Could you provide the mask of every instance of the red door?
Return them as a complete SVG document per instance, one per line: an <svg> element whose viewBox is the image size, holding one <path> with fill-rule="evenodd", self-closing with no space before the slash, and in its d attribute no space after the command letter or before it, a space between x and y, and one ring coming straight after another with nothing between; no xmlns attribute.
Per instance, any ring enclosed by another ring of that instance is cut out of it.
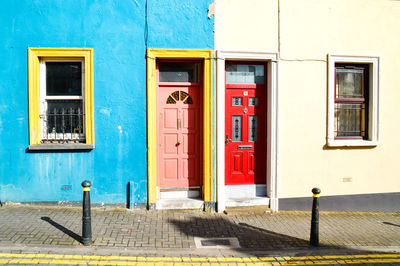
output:
<svg viewBox="0 0 400 266"><path fill-rule="evenodd" d="M254 184L266 184L266 114L267 110L266 105L266 82L265 67L263 64L226 62L226 69L225 125L225 134L226 138L225 147L225 168L226 172L225 185Z"/></svg>
<svg viewBox="0 0 400 266"><path fill-rule="evenodd" d="M170 64L167 68L169 72L166 75L168 81L163 81L161 71L161 81L158 77L157 90L157 138L158 186L161 188L184 188L200 186L200 167L201 147L200 143L201 133L201 101L200 84L199 80L194 80L195 82L181 82L178 77L178 82L170 75L173 70L180 74L179 70L170 69ZM172 64L172 68L177 67Z"/></svg>

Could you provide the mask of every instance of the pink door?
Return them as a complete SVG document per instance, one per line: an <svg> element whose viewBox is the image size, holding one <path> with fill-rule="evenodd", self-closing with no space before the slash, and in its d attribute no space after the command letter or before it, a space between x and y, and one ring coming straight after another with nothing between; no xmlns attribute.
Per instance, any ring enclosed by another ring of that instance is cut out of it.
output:
<svg viewBox="0 0 400 266"><path fill-rule="evenodd" d="M198 79L196 83L189 79L183 82L177 78L171 77L171 72L175 71L176 63L165 62L159 65L157 91L157 138L158 186L161 188L181 188L196 187L201 185L200 178L201 169L200 165L201 149L200 136L201 128L201 102L200 83ZM193 65L193 63L178 63L178 67L182 64L189 64ZM169 72L162 72L165 67Z"/></svg>

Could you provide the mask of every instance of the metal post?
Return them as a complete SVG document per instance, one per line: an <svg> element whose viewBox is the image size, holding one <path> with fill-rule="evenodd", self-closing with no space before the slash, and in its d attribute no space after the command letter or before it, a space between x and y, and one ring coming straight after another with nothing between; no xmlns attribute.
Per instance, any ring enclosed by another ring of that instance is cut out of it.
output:
<svg viewBox="0 0 400 266"><path fill-rule="evenodd" d="M90 187L92 184L90 181L86 180L81 183L83 190L83 208L82 229L82 243L85 245L90 245L92 242L91 221L90 202Z"/></svg>
<svg viewBox="0 0 400 266"><path fill-rule="evenodd" d="M314 188L312 189L313 197L312 216L311 223L310 244L310 245L314 246L318 246L319 244L319 195L321 191L319 188Z"/></svg>

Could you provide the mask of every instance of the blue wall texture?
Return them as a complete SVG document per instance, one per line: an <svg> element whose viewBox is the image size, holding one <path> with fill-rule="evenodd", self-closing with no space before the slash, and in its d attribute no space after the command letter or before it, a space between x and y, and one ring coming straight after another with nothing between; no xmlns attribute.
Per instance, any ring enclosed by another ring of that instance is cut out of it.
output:
<svg viewBox="0 0 400 266"><path fill-rule="evenodd" d="M135 203L147 203L147 154L146 111L146 48L174 48L213 49L213 19L208 19L207 12L211 0L124 0L36 0L2 1L0 12L0 187L0 201L30 202L39 201L78 201L82 199L82 190L80 183L85 179L93 181L91 197L94 203L126 203L127 183L134 180L133 193ZM85 47L94 49L94 81L95 149L88 152L48 152L30 153L26 150L29 144L28 119L27 47Z"/></svg>

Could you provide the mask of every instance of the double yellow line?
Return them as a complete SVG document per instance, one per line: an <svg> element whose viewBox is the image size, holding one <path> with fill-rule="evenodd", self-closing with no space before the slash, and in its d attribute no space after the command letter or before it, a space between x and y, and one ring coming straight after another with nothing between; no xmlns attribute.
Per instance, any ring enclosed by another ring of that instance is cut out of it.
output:
<svg viewBox="0 0 400 266"><path fill-rule="evenodd" d="M310 265L314 264L319 265L352 264L375 263L400 263L400 254L372 254L350 255L305 256L297 257L284 256L268 257L154 257L132 256L110 256L88 255L41 254L26 254L0 253L0 264L34 264L81 265Z"/></svg>

